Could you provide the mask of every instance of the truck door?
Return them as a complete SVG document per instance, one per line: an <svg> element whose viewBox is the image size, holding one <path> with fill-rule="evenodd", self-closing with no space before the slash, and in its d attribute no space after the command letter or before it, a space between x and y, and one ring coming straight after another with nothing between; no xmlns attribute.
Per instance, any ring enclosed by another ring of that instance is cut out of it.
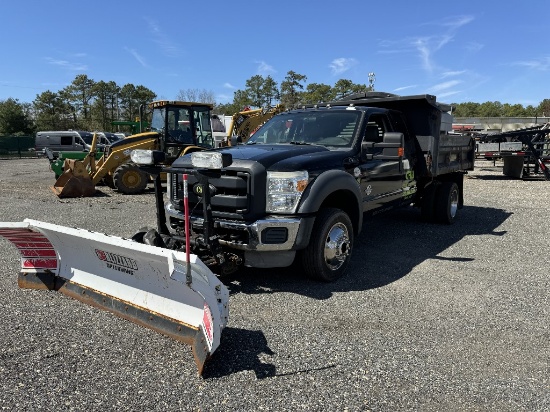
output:
<svg viewBox="0 0 550 412"><path fill-rule="evenodd" d="M403 184L404 176L401 157L397 156L399 141L399 134L392 132L391 124L385 114L370 114L363 139L363 154L359 169L359 177L363 198L363 211L385 210L391 208L401 201L403 193Z"/></svg>

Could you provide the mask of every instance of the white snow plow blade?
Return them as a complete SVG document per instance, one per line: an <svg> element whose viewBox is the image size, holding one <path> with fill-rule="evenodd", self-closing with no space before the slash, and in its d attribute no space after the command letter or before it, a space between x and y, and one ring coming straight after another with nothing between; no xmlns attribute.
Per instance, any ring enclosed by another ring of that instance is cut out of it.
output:
<svg viewBox="0 0 550 412"><path fill-rule="evenodd" d="M190 258L191 276L186 276L187 259L185 253L137 243L130 240L81 229L65 227L33 220L26 219L22 222L0 222L0 235L10 241L18 248L22 258L18 284L22 288L56 290L83 302L109 311L119 316L191 345L198 370L202 374L204 363L220 344L221 333L228 320L228 290L199 258L192 254Z"/></svg>

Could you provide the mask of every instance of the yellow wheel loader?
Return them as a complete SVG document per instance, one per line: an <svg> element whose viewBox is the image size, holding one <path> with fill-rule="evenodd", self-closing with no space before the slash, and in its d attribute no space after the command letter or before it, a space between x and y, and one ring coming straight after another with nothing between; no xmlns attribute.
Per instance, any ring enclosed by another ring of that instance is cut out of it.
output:
<svg viewBox="0 0 550 412"><path fill-rule="evenodd" d="M159 150L166 153L168 162L172 161L182 154L213 147L214 143L210 118L213 105L201 103L162 100L153 102L148 106L152 112L150 130L127 137L106 147L103 156L97 161L95 155L97 139L95 135L89 155L83 160L67 159L64 164L64 171L51 188L58 197L86 197L95 195L95 186L102 182L125 194L135 194L143 192L150 180L150 176L131 163L130 155L133 150Z"/></svg>

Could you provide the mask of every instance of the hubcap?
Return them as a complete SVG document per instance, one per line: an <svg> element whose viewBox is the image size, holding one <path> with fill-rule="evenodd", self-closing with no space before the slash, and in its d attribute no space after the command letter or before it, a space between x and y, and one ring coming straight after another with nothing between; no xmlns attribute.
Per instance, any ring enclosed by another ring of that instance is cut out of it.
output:
<svg viewBox="0 0 550 412"><path fill-rule="evenodd" d="M129 187L134 187L138 185L140 181L140 177L139 174L133 171L128 171L130 172L125 173L123 177L123 181L126 186Z"/></svg>
<svg viewBox="0 0 550 412"><path fill-rule="evenodd" d="M458 191L454 190L451 192L450 201L450 214L452 218L454 218L457 212L458 208Z"/></svg>
<svg viewBox="0 0 550 412"><path fill-rule="evenodd" d="M350 242L347 227L341 223L336 223L330 230L325 241L324 256L327 266L332 270L337 270L343 265L350 253Z"/></svg>

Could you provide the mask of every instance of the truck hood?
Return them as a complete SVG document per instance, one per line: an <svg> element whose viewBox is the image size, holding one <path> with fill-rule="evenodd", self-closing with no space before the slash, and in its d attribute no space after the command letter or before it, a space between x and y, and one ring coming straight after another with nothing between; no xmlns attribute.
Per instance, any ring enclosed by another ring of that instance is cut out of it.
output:
<svg viewBox="0 0 550 412"><path fill-rule="evenodd" d="M231 153L234 167L244 166L251 161L259 163L267 170L287 171L300 170L309 170L319 168L340 168L344 159L350 156L350 151L342 151L330 150L323 146L309 145L265 145L245 145L215 149L224 153ZM180 158L173 163L172 167L191 167L190 155L187 155Z"/></svg>

